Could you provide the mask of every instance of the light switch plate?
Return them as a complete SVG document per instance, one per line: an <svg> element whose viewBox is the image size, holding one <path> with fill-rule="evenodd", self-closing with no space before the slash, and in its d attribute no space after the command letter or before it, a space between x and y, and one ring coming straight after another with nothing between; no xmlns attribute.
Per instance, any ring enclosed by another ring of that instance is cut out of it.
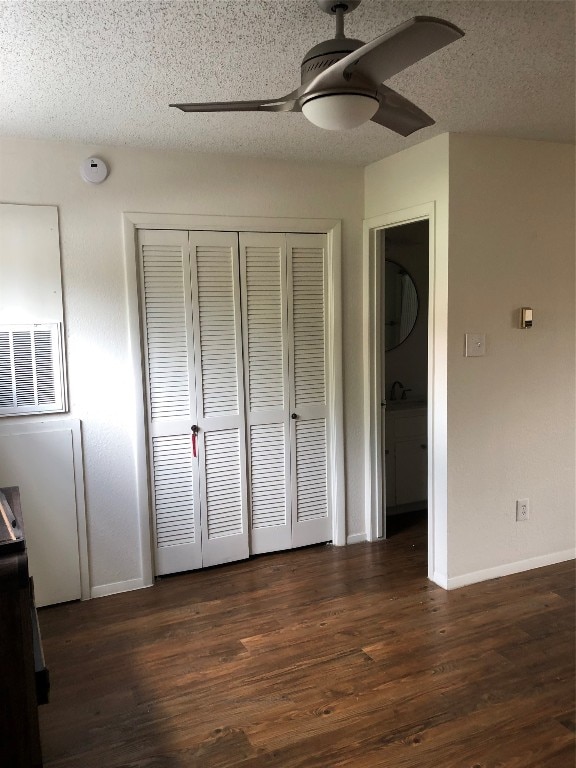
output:
<svg viewBox="0 0 576 768"><path fill-rule="evenodd" d="M467 333L465 336L465 357L480 356L484 356L486 347L485 334L475 334Z"/></svg>

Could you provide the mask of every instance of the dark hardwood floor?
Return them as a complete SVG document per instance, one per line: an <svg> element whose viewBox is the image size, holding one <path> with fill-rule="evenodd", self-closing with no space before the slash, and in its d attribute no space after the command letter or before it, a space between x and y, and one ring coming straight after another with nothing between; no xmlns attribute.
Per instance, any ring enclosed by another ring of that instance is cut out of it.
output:
<svg viewBox="0 0 576 768"><path fill-rule="evenodd" d="M574 764L574 568L571 562L480 584L447 593L426 580L425 529L421 523L399 529L387 542L339 548L324 546L259 557L250 561L164 579L151 589L40 610L44 646L52 681L51 703L40 711L45 768L372 768L571 768Z"/></svg>

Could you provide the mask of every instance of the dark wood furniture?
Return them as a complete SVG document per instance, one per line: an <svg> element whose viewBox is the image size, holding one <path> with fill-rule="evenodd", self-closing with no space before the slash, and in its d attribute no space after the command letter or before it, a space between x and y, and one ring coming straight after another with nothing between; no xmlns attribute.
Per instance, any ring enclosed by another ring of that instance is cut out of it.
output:
<svg viewBox="0 0 576 768"><path fill-rule="evenodd" d="M38 768L42 766L38 717L38 704L46 702L48 697L48 674L44 664L34 600L32 580L29 575L26 548L4 552L0 546L0 763L11 768ZM18 487L1 489L21 529L23 525Z"/></svg>

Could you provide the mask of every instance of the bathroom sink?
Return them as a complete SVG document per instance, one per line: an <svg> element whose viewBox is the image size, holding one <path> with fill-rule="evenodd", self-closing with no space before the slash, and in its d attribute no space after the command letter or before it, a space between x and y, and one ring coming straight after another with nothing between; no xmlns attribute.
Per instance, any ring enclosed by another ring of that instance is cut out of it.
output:
<svg viewBox="0 0 576 768"><path fill-rule="evenodd" d="M397 400L393 401L388 401L386 407L387 410L403 410L413 408L421 408L426 407L427 403L423 400Z"/></svg>

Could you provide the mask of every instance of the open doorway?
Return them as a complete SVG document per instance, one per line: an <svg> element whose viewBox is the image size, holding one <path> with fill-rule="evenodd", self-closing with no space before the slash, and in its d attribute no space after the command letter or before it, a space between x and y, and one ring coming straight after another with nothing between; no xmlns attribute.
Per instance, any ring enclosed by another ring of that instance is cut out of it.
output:
<svg viewBox="0 0 576 768"><path fill-rule="evenodd" d="M422 314L427 340L426 439L421 453L426 455L427 473L427 518L428 578L446 588L447 582L447 352L448 267L447 262L447 233L443 218L437 223L436 203L430 202L408 208L394 210L364 221L364 395L365 523L367 541L376 541L385 537L386 445L386 426L382 411L382 378L386 395L386 374L382 375L382 350L381 283L381 267L385 269L385 242L382 231L426 220L428 227L428 291L427 312ZM405 381L400 377L401 384L411 389L407 376ZM395 398L402 397L401 389L396 385ZM418 391L407 392L406 398L418 396Z"/></svg>
<svg viewBox="0 0 576 768"><path fill-rule="evenodd" d="M379 276L379 293L380 342L379 347L380 369L381 441L381 493L382 536L388 538L408 529L418 536L427 529L428 495L428 435L427 431L428 361L429 233L429 219L421 219L380 229L376 233L377 272Z"/></svg>

